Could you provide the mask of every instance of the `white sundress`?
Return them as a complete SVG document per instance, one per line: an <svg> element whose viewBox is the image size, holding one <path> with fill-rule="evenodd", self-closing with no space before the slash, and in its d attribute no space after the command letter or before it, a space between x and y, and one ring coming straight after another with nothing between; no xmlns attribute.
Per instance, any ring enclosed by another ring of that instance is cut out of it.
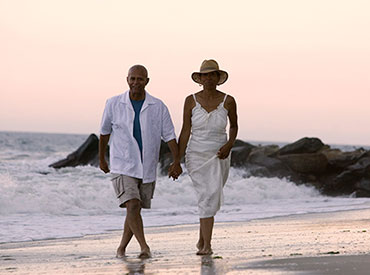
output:
<svg viewBox="0 0 370 275"><path fill-rule="evenodd" d="M196 192L198 200L199 217L204 218L213 217L220 208L223 202L223 187L227 181L230 165L230 154L227 158L222 160L217 157L217 152L227 141L226 127L228 119L227 116L228 112L224 107L224 103L226 99L227 95L225 95L224 100L220 103L216 109L208 113L197 101L195 95L193 95L196 104L192 111L192 118L191 116L192 128L191 137L187 146L185 158L185 164Z"/></svg>

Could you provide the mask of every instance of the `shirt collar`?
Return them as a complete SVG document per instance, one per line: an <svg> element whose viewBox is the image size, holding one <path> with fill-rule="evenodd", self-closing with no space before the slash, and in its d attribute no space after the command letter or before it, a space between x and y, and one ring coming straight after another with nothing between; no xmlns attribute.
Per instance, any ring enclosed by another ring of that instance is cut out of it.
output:
<svg viewBox="0 0 370 275"><path fill-rule="evenodd" d="M150 95L146 90L145 93L145 99L143 105L143 107L147 105L154 104L155 104L155 102L154 97ZM121 95L121 97L120 102L122 103L131 105L131 103L129 95L129 90L127 91Z"/></svg>

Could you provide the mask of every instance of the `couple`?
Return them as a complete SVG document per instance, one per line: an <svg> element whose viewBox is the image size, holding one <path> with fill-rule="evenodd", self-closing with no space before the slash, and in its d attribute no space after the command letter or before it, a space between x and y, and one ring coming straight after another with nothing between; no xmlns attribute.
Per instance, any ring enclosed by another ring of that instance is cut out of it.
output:
<svg viewBox="0 0 370 275"><path fill-rule="evenodd" d="M145 87L149 82L148 73L145 67L137 64L129 69L127 80L130 90L107 100L102 119L99 146L100 169L106 173L111 172L113 186L119 201L119 206L127 208L122 239L117 250L117 257L124 257L126 248L134 234L141 248L140 258L147 258L151 256L149 247L145 239L141 214L141 208L150 208L155 186L156 175L161 139L167 143L172 154L173 160L168 173L175 181L182 172L180 160L185 153L185 163L197 195L200 220L200 226L197 255L212 255L211 240L215 214L220 208L222 201L222 189L227 179L230 165L230 151L236 138L238 129L237 123L236 104L234 98L216 89L218 85L224 84L228 77L227 72L220 70L216 60L204 60L199 71L192 74L192 79L201 85L203 89L185 99L182 130L177 144L173 124L168 110L162 101L152 96L146 92ZM107 144L110 139L110 169L105 159ZM229 138L227 138L226 129L228 118L230 123Z"/></svg>

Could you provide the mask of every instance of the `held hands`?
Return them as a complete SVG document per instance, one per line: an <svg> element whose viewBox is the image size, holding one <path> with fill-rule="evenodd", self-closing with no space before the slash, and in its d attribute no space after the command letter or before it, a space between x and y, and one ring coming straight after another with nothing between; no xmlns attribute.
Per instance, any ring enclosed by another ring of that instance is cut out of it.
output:
<svg viewBox="0 0 370 275"><path fill-rule="evenodd" d="M105 159L99 161L99 166L101 170L105 173L109 173L110 171L108 167L108 165Z"/></svg>
<svg viewBox="0 0 370 275"><path fill-rule="evenodd" d="M182 170L181 166L179 162L175 162L171 164L168 171L168 176L173 178L173 180L175 180L182 174Z"/></svg>
<svg viewBox="0 0 370 275"><path fill-rule="evenodd" d="M229 155L232 147L233 146L228 143L227 143L221 147L217 153L218 158L221 159L226 159Z"/></svg>

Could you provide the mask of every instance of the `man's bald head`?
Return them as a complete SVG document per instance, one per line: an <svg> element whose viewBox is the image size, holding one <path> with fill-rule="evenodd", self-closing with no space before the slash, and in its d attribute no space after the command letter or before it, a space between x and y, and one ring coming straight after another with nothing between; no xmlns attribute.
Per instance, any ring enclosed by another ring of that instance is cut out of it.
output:
<svg viewBox="0 0 370 275"><path fill-rule="evenodd" d="M135 65L131 67L128 72L128 75L132 74L134 72L138 72L145 76L147 79L148 75L148 72L146 68L142 65Z"/></svg>
<svg viewBox="0 0 370 275"><path fill-rule="evenodd" d="M130 88L130 98L134 100L143 100L145 97L145 87L148 83L149 81L147 69L144 66L140 65L134 65L129 69L127 78L127 82Z"/></svg>

